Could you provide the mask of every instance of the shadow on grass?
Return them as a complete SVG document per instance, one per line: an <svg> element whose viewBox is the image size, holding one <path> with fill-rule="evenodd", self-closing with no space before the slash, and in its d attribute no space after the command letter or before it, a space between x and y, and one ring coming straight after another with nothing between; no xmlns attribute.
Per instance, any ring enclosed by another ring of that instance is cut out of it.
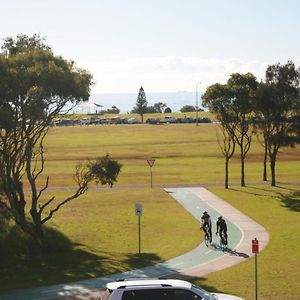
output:
<svg viewBox="0 0 300 300"><path fill-rule="evenodd" d="M282 186L276 186L276 188L284 190L291 193L287 194L283 194L278 191L271 191L275 194L271 195L269 193L265 195L262 193L258 193L247 190L230 188L230 190L237 192L244 193L257 196L268 196L268 197L277 199L279 198L281 202L283 207L290 209L292 211L300 212L300 191L296 189L291 188ZM255 190L264 191L268 191L263 188L255 187L248 187Z"/></svg>
<svg viewBox="0 0 300 300"><path fill-rule="evenodd" d="M147 266L152 266L162 261L162 258L154 253L145 253L137 254L139 253L135 254L127 254L127 260L126 258L123 262L127 264L130 268L139 268Z"/></svg>
<svg viewBox="0 0 300 300"><path fill-rule="evenodd" d="M47 251L42 251L33 240L26 236L20 229L15 226L0 228L0 289L1 291L55 284L69 282L91 278L120 271L120 266L112 257L105 253L95 254L83 245L74 244L64 235L59 231L46 227L45 230L45 236L48 241Z"/></svg>
<svg viewBox="0 0 300 300"><path fill-rule="evenodd" d="M108 254L96 255L84 249L84 245L73 244L67 237L58 231L50 228L45 228L45 235L49 241L49 245L48 252L39 252L37 246L15 226L6 231L5 235L0 235L0 283L1 281L0 296L9 291L31 287L46 286L77 281L90 278L101 277L106 274L121 273L123 268L134 269L140 269L138 274L143 277L152 277L153 270L158 274L168 274L166 278L180 278L195 283L208 291L215 292L222 292L214 286L207 285L205 277L197 278L179 274L178 272L162 264L156 265L163 259L155 253L127 254L127 258L120 262L114 260ZM58 290L53 290L52 293L69 296L73 299L78 299L77 296L82 296L82 289L76 285L64 285ZM99 282L94 280L81 282L81 286L86 288L90 291L99 289ZM15 291L15 294L10 292L5 295L10 295L14 299L14 295L22 292ZM146 266L154 266L151 272ZM156 275L154 277L158 277L161 275ZM67 288L66 292L63 287Z"/></svg>
<svg viewBox="0 0 300 300"><path fill-rule="evenodd" d="M300 192L298 191L293 193L289 195L280 194L280 199L281 201L283 206L291 210L292 211L300 212Z"/></svg>
<svg viewBox="0 0 300 300"><path fill-rule="evenodd" d="M262 188L250 186L247 186L248 189L246 191L243 186L239 189L233 188L229 188L229 190L246 194L257 196L264 196L275 197L277 196L273 196L268 193L269 191L269 190ZM252 191L248 190L250 189L254 190ZM266 194L262 193L265 192L266 192ZM254 191L257 190L257 192Z"/></svg>

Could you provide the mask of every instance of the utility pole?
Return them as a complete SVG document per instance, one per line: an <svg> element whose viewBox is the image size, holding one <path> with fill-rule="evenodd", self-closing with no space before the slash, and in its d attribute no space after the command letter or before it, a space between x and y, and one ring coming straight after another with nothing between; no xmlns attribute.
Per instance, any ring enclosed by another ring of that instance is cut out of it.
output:
<svg viewBox="0 0 300 300"><path fill-rule="evenodd" d="M198 85L202 83L201 82L197 82L196 85L196 126L200 125L199 124L198 117L199 104L198 103Z"/></svg>

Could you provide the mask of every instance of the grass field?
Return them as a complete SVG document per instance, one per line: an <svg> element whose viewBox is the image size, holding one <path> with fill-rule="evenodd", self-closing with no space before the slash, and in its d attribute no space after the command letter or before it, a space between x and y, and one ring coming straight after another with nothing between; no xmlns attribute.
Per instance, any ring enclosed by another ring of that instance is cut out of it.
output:
<svg viewBox="0 0 300 300"><path fill-rule="evenodd" d="M202 235L199 230L198 222L189 215L178 203L174 201L161 189L147 189L91 191L79 199L65 206L50 223L46 233L50 239L52 249L51 253L29 255L20 244L27 242L22 234L17 231L18 238L14 238L14 246L19 250L16 256L11 253L4 259L3 252L9 253L8 245L2 244L2 255L0 273L1 290L51 284L89 278L117 272L121 272L142 266L153 264L181 254L194 247L200 242ZM142 255L138 255L138 222L134 209L135 202L142 202L144 214L141 218L141 249ZM65 196L66 192L54 191L58 198ZM169 213L164 213L167 206Z"/></svg>
<svg viewBox="0 0 300 300"><path fill-rule="evenodd" d="M198 126L194 124L173 124L171 125L115 125L109 126L71 127L53 128L48 137L46 145L47 157L46 173L51 175L51 183L55 186L69 186L73 184L72 177L76 163L80 160L104 155L108 153L114 158L119 160L124 166L118 182L116 186L131 185L137 186L149 185L149 167L146 160L150 158L157 159L153 168L153 183L157 185L184 184L222 184L224 180L224 161L221 155L216 139L217 126L213 124L202 124ZM294 162L300 162L300 151L296 149L286 149L279 154L277 165L278 181L293 182L300 176L300 168L296 168ZM255 139L246 161L246 183L261 182L263 153L261 145ZM237 153L230 166L230 182L236 184L240 179L240 165Z"/></svg>
<svg viewBox="0 0 300 300"><path fill-rule="evenodd" d="M258 271L259 299L270 299L274 300L285 299L300 299L299 283L300 273L299 267L300 255L300 237L299 233L300 223L300 185L296 186L281 186L273 188L269 187L255 186L226 190L218 188L212 188L211 191L237 208L265 227L268 231L270 235L270 241L266 248L258 256ZM243 263L200 279L196 280L197 283L209 286L225 292L241 295L247 299L255 299L254 287L254 259L252 258Z"/></svg>
<svg viewBox="0 0 300 300"><path fill-rule="evenodd" d="M268 183L262 183L262 147L255 139L246 161L246 183L249 187L239 188L240 167L237 153L230 165L230 190L223 189L224 163L216 139L216 124L173 124L171 125L124 125L52 128L48 136L45 145L47 159L45 173L50 176L50 193L62 197L65 192L54 189L73 188L72 173L77 162L84 159L102 156L108 153L124 165L115 189L89 190L86 195L63 208L50 223L47 232L54 244L52 254L29 256L22 247L25 238L20 233L14 234L10 245L1 240L4 247L1 251L7 254L8 259L0 258L1 266L0 274L1 290L71 281L122 271L165 260L193 248L201 239L197 222L163 191L161 187L173 185L203 185L263 225L270 232L270 243L259 256L260 267L260 299L300 299L300 293L297 287L299 279L298 265L300 260L299 252L300 170L300 148L281 150L277 162L277 177L279 187L271 188ZM253 259L241 264L197 280L200 284L214 290L233 293L243 296L247 299L253 299ZM142 257L137 257L137 221L134 215L134 206L135 202L143 202L146 214L142 217L143 234L142 241ZM150 158L157 159L153 168L153 180L154 188L150 189L150 171L146 160ZM17 255L13 255L13 247L18 249ZM164 213L167 207L169 214Z"/></svg>

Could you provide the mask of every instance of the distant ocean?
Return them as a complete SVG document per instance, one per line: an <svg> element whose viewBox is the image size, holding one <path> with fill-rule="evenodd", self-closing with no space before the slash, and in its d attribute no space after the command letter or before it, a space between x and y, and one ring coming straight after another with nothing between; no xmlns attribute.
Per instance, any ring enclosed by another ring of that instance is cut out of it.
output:
<svg viewBox="0 0 300 300"><path fill-rule="evenodd" d="M99 93L97 94L92 94L90 98L89 102L83 104L79 106L76 110L76 112L88 113L92 113L99 112L101 109L104 110L111 108L113 106L119 108L121 113L129 113L133 108L136 104L138 93ZM154 103L161 102L165 103L169 107L171 108L172 112L179 112L181 108L185 105L189 105L196 106L196 92L178 91L179 92L161 93L146 93L146 98L149 106L152 106ZM199 100L198 106L201 107L201 100ZM95 104L102 105L103 107L96 106ZM200 96L200 91L198 95Z"/></svg>

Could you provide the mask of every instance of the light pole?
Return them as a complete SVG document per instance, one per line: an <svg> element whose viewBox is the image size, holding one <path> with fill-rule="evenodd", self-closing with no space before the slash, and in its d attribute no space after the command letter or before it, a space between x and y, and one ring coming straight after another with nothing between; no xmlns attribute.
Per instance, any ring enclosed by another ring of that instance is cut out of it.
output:
<svg viewBox="0 0 300 300"><path fill-rule="evenodd" d="M199 111L198 104L198 85L202 83L201 82L197 82L196 85L196 126L200 125L199 124L198 119L198 109Z"/></svg>

